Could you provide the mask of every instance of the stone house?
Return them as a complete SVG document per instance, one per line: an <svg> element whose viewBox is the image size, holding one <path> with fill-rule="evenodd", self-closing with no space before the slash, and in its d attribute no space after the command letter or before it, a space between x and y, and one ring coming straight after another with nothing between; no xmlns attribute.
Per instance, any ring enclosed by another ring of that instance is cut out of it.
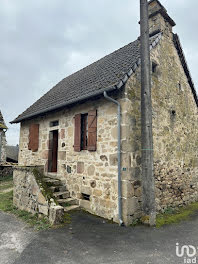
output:
<svg viewBox="0 0 198 264"><path fill-rule="evenodd" d="M7 127L4 121L3 115L2 114L0 110L0 163L2 163L6 161L6 132L8 128Z"/></svg>
<svg viewBox="0 0 198 264"><path fill-rule="evenodd" d="M43 166L46 176L57 179L64 179L69 197L65 199L75 199L81 207L96 215L118 222L118 198L122 203L122 218L125 224L129 224L142 215L141 204L142 199L141 178L141 133L140 44L140 38L79 71L65 78L14 120L12 123L21 123L19 154L19 166ZM178 35L173 33L172 29L176 24L158 0L150 0L149 5L150 43L151 54L153 124L154 168L157 212L163 211L167 208L185 205L198 199L198 97L189 71ZM120 198L118 194L118 128L117 105L104 96L104 91L110 97L121 104L121 181L122 191ZM18 195L14 200L17 205Z"/></svg>

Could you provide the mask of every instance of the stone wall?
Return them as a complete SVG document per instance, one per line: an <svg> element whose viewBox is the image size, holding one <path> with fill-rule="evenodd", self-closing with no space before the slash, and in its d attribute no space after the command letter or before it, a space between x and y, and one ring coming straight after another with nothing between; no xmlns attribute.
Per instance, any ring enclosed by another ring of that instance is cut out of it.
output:
<svg viewBox="0 0 198 264"><path fill-rule="evenodd" d="M177 53L170 34L166 31L159 43L151 52L151 60L158 65L155 73L152 73L152 93L153 115L154 164L154 171L156 191L156 208L158 212L162 212L167 208L181 206L198 200L198 110L190 87ZM141 203L142 199L141 180L141 77L140 68L138 68L135 74L130 77L125 87L125 91L126 101L128 102L127 113L125 117L129 126L128 131L128 153L123 153L125 162L130 160L131 165L126 177L128 192L131 198L125 201L127 209L125 213L128 223L132 222L135 217L141 216ZM123 172L122 179L125 177Z"/></svg>
<svg viewBox="0 0 198 264"><path fill-rule="evenodd" d="M157 47L152 55L152 60L158 64L156 72L153 74L152 83L153 122L154 154L154 165L156 184L156 203L157 211L163 211L168 207L175 207L184 205L194 201L198 200L198 114L198 110L190 87L179 58L171 37L164 35L160 43Z"/></svg>
<svg viewBox="0 0 198 264"><path fill-rule="evenodd" d="M30 121L21 123L19 161L19 165L27 166L32 165L44 165L47 172L49 135L50 131L57 128L59 132L58 155L58 170L57 177L66 179L66 185L72 197L80 200L80 206L84 208L90 212L106 218L118 221L117 201L118 197L117 192L117 107L112 103L103 98L93 101L89 101L67 109L32 120L32 122L40 124L40 131L39 148L37 152L28 151L28 141ZM91 151L83 150L79 152L75 152L73 147L74 143L74 116L79 113L86 113L93 109L97 109L97 151ZM119 99L122 105L122 148L123 154L122 163L124 179L128 177L129 167L131 168L127 138L128 128L126 113L128 103L126 99ZM123 183L124 200L128 197L128 189L127 182L124 180ZM50 122L55 120L59 120L59 127L49 127ZM90 195L90 201L83 199L83 194Z"/></svg>
<svg viewBox="0 0 198 264"><path fill-rule="evenodd" d="M142 198L141 179L141 117L140 106L141 102L140 87L140 70L138 67L134 75L132 75L128 81L125 86L125 101L126 103L123 111L125 111L124 121L127 125L126 134L127 136L125 140L122 145L122 167L126 167L128 170L122 172L123 198L123 214L125 223L130 224L136 219L141 217L142 212L141 205Z"/></svg>
<svg viewBox="0 0 198 264"><path fill-rule="evenodd" d="M42 184L41 180L38 181L37 178L39 174L40 179L43 172L42 167L24 167L17 166L14 167L13 180L14 185L13 192L13 204L21 210L24 210L33 214L43 215L49 218L49 220L52 225L61 223L63 220L64 211L63 207L56 205L52 197L51 196L51 200L48 193L48 195L45 194L45 188Z"/></svg>
<svg viewBox="0 0 198 264"><path fill-rule="evenodd" d="M25 210L34 214L36 213L40 213L45 215L48 216L49 207L49 203L42 193L33 173L33 168L35 167L16 167L14 168L13 179L14 186L13 193L13 204L17 207L22 210Z"/></svg>

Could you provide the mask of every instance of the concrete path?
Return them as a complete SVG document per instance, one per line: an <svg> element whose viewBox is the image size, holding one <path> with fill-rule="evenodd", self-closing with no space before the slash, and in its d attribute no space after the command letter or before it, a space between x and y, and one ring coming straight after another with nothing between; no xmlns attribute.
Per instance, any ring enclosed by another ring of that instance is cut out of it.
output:
<svg viewBox="0 0 198 264"><path fill-rule="evenodd" d="M120 227L114 224L106 223L104 220L79 211L72 214L72 220L71 224L59 229L53 229L36 233L25 227L22 223L18 221L12 216L0 213L1 232L0 255L1 253L0 263L29 264L109 264L165 264L173 263L177 264L184 263L184 258L177 257L175 251L177 241L182 245L192 245L198 248L198 216L187 222L176 225L169 226L159 229L143 227L129 228Z"/></svg>
<svg viewBox="0 0 198 264"><path fill-rule="evenodd" d="M33 230L27 227L22 221L18 220L15 216L4 213L0 211L0 264L9 264L14 263L14 262L20 255L26 247L35 238L37 234L36 232L33 232Z"/></svg>

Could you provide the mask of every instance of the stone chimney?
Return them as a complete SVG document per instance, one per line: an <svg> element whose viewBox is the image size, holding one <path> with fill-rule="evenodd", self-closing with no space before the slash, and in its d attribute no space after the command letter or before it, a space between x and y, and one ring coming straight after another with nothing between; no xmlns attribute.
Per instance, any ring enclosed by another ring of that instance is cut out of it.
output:
<svg viewBox="0 0 198 264"><path fill-rule="evenodd" d="M150 0L148 4L149 4L149 8L148 6L149 12L149 26L150 36L152 36L160 32L162 32L168 37L172 37L172 26L173 28L176 24L173 20L168 14L167 11L161 3L157 0Z"/></svg>

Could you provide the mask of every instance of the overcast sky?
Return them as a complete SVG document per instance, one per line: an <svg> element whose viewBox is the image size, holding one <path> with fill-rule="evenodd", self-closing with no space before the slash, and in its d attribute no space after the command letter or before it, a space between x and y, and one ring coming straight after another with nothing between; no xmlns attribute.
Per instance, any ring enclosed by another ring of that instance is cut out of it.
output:
<svg viewBox="0 0 198 264"><path fill-rule="evenodd" d="M4 116L5 121L9 128L7 135L8 144L17 144L19 139L19 125L10 125L9 122L15 118L58 82L68 75L91 63L109 53L136 39L139 35L139 0L44 0L0 0L0 97L0 108ZM173 31L179 34L189 67L196 87L198 87L198 77L197 73L198 65L198 36L197 32L198 22L198 0L161 0L161 2L166 8L170 16L174 19L177 24Z"/></svg>

